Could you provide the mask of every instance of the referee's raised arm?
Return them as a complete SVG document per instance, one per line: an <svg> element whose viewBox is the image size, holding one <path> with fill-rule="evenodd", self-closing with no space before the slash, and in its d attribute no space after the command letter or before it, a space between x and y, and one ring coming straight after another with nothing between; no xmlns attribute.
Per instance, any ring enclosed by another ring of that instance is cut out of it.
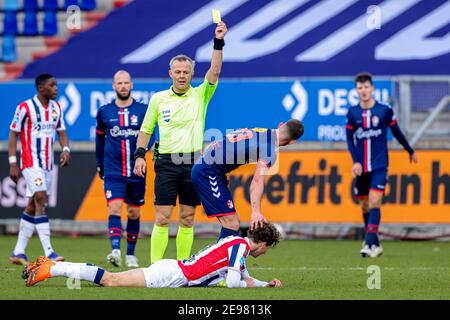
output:
<svg viewBox="0 0 450 320"><path fill-rule="evenodd" d="M220 21L217 25L215 32L214 47L210 68L206 74L206 78L210 84L215 84L218 80L222 65L222 59L223 55L222 50L225 44L224 37L227 31L227 27L223 21Z"/></svg>

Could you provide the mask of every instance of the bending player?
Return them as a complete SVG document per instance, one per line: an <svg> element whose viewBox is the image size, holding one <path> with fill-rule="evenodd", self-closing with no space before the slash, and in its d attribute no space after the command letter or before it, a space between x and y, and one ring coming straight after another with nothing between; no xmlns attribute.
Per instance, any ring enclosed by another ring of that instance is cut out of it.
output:
<svg viewBox="0 0 450 320"><path fill-rule="evenodd" d="M55 262L43 257L39 258L36 262L29 265L24 271L24 277L28 287L49 278L61 276L93 282L106 287L137 287L160 288L167 287L171 288L193 286L212 286L224 280L229 288L240 287L278 287L282 285L280 280L274 279L269 282L261 281L249 276L246 266L246 258L250 255L255 258L266 253L270 248L275 246L280 241L281 237L276 227L271 223L263 222L261 227L249 231L248 237L231 236L203 249L189 259L181 260L167 259L159 260L147 268L134 269L118 273L112 273L98 267L84 263Z"/></svg>
<svg viewBox="0 0 450 320"><path fill-rule="evenodd" d="M256 167L250 187L251 211L250 229L254 228L266 219L261 212L261 201L264 189L264 176L275 163L278 146L284 146L293 143L303 135L304 129L303 123L295 119L291 119L285 123L280 125L278 129L257 128L240 130L227 135L221 140L217 140L207 147L203 155L192 168L192 181L208 217L217 217L222 226L219 239L232 235L239 235L240 222L228 185L227 174L244 164L251 163L256 163Z"/></svg>

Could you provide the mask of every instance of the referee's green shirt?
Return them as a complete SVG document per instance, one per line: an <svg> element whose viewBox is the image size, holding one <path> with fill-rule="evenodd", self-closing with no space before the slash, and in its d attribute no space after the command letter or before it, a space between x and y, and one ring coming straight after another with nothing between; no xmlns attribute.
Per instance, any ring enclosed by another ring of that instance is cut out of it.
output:
<svg viewBox="0 0 450 320"><path fill-rule="evenodd" d="M150 99L148 108L140 130L148 134L153 134L156 124L159 126L159 153L186 153L200 151L203 146L205 122L207 107L217 87L218 81L212 86L205 77L204 82L200 85L196 87L192 87L184 94L180 96L174 93L172 88L155 93Z"/></svg>

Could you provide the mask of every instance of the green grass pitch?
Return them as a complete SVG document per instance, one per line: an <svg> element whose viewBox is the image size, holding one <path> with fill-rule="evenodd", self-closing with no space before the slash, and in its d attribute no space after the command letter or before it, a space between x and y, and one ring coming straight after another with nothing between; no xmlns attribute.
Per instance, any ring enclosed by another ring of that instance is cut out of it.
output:
<svg viewBox="0 0 450 320"><path fill-rule="evenodd" d="M275 277L283 281L283 288L228 289L223 287L166 289L104 288L82 281L80 289L69 289L65 278L53 278L29 288L25 287L24 282L21 278L22 267L9 264L8 259L16 240L15 236L0 236L0 255L0 299L69 299L73 300L96 299L140 299L171 300L246 299L250 300L307 299L450 299L450 242L407 242L383 241L384 255L375 259L364 259L359 256L361 241L314 240L310 241L286 240L260 258L248 258L247 266L251 275L262 280L269 280ZM110 271L120 271L126 268L114 268L106 263L105 258L109 250L109 240L105 237L54 237L52 242L56 251L66 257L67 261L93 263ZM369 275L367 268L373 264L380 268L381 289L368 289L367 284ZM140 259L141 266L148 266L150 238L141 238L137 246L137 254ZM35 235L30 242L27 251L28 257L34 259L43 253L38 239ZM195 239L193 252L216 240L214 239ZM168 258L175 258L175 240L171 237L167 253ZM126 245L123 238L122 249Z"/></svg>

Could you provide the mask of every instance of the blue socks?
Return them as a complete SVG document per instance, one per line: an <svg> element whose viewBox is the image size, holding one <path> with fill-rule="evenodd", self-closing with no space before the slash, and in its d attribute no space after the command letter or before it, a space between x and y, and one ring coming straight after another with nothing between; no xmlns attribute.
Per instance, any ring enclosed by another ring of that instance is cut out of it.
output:
<svg viewBox="0 0 450 320"><path fill-rule="evenodd" d="M378 230L380 222L380 218L381 214L380 212L380 208L374 208L370 210L365 239L366 244L370 247L375 244L375 245L379 245L378 234Z"/></svg>
<svg viewBox="0 0 450 320"><path fill-rule="evenodd" d="M127 233L127 255L134 255L136 243L138 238L140 227L140 219L133 220L129 218L128 218L126 231Z"/></svg>
<svg viewBox="0 0 450 320"><path fill-rule="evenodd" d="M369 212L363 212L364 226L364 235L366 234L367 230L368 223L369 219L369 214L370 216Z"/></svg>
<svg viewBox="0 0 450 320"><path fill-rule="evenodd" d="M229 236L239 236L239 230L234 230L223 227L222 226L221 231L218 240L225 238Z"/></svg>
<svg viewBox="0 0 450 320"><path fill-rule="evenodd" d="M116 249L120 250L120 242L122 234L121 216L109 215L108 221L109 235L111 243L112 249Z"/></svg>

